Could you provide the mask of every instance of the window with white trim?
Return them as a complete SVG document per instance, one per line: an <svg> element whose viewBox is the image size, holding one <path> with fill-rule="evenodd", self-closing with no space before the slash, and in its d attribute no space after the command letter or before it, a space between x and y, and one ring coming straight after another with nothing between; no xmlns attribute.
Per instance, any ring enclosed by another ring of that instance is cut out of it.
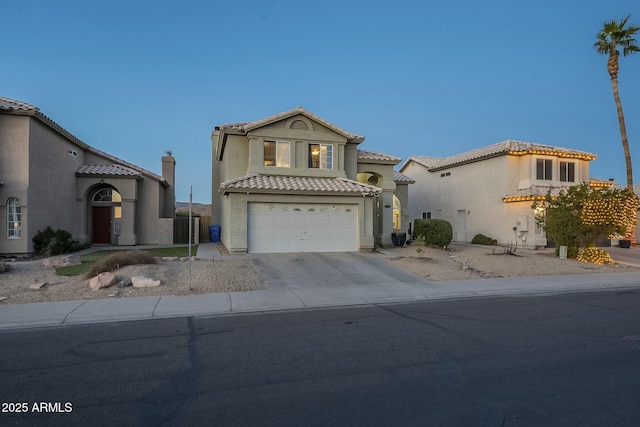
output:
<svg viewBox="0 0 640 427"><path fill-rule="evenodd" d="M21 238L21 206L18 198L13 197L8 199L7 204L7 237L10 239L17 239Z"/></svg>
<svg viewBox="0 0 640 427"><path fill-rule="evenodd" d="M264 166L290 167L290 145L289 141L264 141L264 158L263 162Z"/></svg>
<svg viewBox="0 0 640 427"><path fill-rule="evenodd" d="M575 182L575 162L570 162L560 161L560 181L565 182Z"/></svg>
<svg viewBox="0 0 640 427"><path fill-rule="evenodd" d="M333 169L333 146L330 144L309 144L309 168L328 169Z"/></svg>
<svg viewBox="0 0 640 427"><path fill-rule="evenodd" d="M552 180L552 171L553 163L551 159L536 159L536 179L541 180Z"/></svg>

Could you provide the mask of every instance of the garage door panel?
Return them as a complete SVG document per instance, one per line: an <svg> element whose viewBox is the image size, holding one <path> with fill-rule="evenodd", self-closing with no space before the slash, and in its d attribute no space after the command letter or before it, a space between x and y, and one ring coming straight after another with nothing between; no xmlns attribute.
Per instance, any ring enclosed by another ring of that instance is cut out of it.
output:
<svg viewBox="0 0 640 427"><path fill-rule="evenodd" d="M266 252L315 252L354 251L358 249L357 206L352 205L255 203L250 203L248 223L248 250L253 253Z"/></svg>

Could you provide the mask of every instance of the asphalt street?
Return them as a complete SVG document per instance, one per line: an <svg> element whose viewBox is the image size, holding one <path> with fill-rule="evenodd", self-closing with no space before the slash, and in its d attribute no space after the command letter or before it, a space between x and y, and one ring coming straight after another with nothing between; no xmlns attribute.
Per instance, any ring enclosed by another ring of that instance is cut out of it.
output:
<svg viewBox="0 0 640 427"><path fill-rule="evenodd" d="M167 319L0 331L1 425L137 425L171 426L178 425L268 426L307 425L477 425L481 426L512 425L640 425L640 290L613 291L520 297L486 298L252 314Z"/></svg>

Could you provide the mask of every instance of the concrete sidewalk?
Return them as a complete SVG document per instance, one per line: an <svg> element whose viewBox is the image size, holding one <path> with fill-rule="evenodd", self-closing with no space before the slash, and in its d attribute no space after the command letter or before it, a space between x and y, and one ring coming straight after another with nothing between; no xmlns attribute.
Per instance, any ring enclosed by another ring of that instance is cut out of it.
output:
<svg viewBox="0 0 640 427"><path fill-rule="evenodd" d="M591 274L467 280L455 281L400 283L396 282L354 285L325 292L290 287L246 292L233 292L186 296L164 296L89 300L8 305L0 305L0 329L11 329L150 319L204 315L225 315L237 313L260 312L341 306L366 305L495 296L520 296L633 288L640 288L640 273ZM219 260L241 256L220 254L215 244L200 244L196 257L205 260Z"/></svg>

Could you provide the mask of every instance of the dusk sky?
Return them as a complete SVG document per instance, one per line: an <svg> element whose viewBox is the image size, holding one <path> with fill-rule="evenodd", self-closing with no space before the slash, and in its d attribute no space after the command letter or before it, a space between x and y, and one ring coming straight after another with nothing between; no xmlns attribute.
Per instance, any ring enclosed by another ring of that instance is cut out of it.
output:
<svg viewBox="0 0 640 427"><path fill-rule="evenodd" d="M0 2L3 38L0 50L0 95L35 105L56 122L89 145L159 174L162 154L171 149L176 160L177 201L188 201L191 184L194 202L211 203L211 132L216 125L259 119L300 106L346 130L366 136L360 148L407 158L412 155L447 156L510 139L584 150L600 156L591 163L591 176L626 184L625 165L606 57L596 54L593 43L605 20L631 15L630 22L640 26L640 1L634 0L611 2L587 0L519 0L385 1L242 1L31 0ZM640 184L640 53L620 58L619 85L634 167L635 182Z"/></svg>

